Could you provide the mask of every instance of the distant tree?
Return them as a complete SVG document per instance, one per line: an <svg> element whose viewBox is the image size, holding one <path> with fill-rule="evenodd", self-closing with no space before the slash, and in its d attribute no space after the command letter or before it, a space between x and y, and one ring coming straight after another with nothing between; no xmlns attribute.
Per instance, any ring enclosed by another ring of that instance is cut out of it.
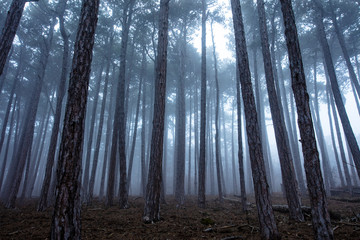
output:
<svg viewBox="0 0 360 240"><path fill-rule="evenodd" d="M148 181L146 191L145 204L143 220L147 223L155 222L160 220L160 197L162 177L163 140L164 136L164 120L165 110L166 88L167 55L168 35L169 0L160 0L159 24L157 53L155 75L155 95L152 135L151 144L150 163L148 175Z"/></svg>
<svg viewBox="0 0 360 240"><path fill-rule="evenodd" d="M327 208L327 201L320 166L319 154L317 149L314 128L311 116L309 101L309 96L306 87L306 82L298 36L291 0L280 0L281 4L285 29L285 35L290 65L292 84L298 115L298 124L300 132L306 176L312 211L312 223L315 236L316 239L333 239L333 232L331 226L329 214Z"/></svg>
<svg viewBox="0 0 360 240"><path fill-rule="evenodd" d="M81 239L81 201L80 197L81 183L81 174L82 156L86 106L92 58L92 52L94 44L95 32L97 24L99 4L100 0L83 0L82 5L80 19L75 43L73 60L69 83L68 97L67 101L58 162L57 173L56 199L52 219L51 230L50 239Z"/></svg>
<svg viewBox="0 0 360 240"><path fill-rule="evenodd" d="M246 121L246 126L251 165L253 176L254 188L259 220L260 224L261 234L264 239L280 239L280 236L278 232L274 215L271 204L269 189L266 177L264 161L260 136L260 132L256 109L251 80L245 36L241 7L239 0L231 0L232 13L235 37L237 64L237 68L239 72L242 94L244 105Z"/></svg>

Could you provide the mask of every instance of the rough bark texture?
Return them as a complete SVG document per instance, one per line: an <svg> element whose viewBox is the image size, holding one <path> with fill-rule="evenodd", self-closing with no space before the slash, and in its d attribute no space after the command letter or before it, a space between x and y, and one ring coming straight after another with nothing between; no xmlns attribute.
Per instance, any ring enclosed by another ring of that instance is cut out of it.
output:
<svg viewBox="0 0 360 240"><path fill-rule="evenodd" d="M332 90L336 105L340 118L343 127L344 133L350 148L351 152L353 156L354 162L357 169L358 176L360 177L360 150L358 145L348 117L346 111L342 98L338 83L332 58L329 45L327 41L326 36L325 30L323 22L323 10L320 2L316 0L314 4L315 10L316 10L314 18L318 35L319 40L324 54L325 62L329 76Z"/></svg>
<svg viewBox="0 0 360 240"><path fill-rule="evenodd" d="M47 203L49 191L50 184L52 176L52 171L54 163L57 144L60 125L61 113L62 108L62 104L65 93L65 88L68 71L69 43L69 37L66 31L64 24L64 17L63 17L66 6L66 1L61 1L59 6L59 10L60 9L58 18L59 18L60 31L63 41L63 46L62 67L59 86L57 94L56 105L54 120L47 157L46 164L45 174L41 191L40 198L38 205L38 211L43 211L47 207Z"/></svg>
<svg viewBox="0 0 360 240"><path fill-rule="evenodd" d="M16 32L20 22L25 4L28 1L24 0L13 0L10 6L10 8L7 14L4 27L2 30L0 40L0 76L2 75L4 67L14 39Z"/></svg>
<svg viewBox="0 0 360 240"><path fill-rule="evenodd" d="M206 134L205 136L206 130L206 17L207 19L206 12L206 0L202 0L202 38L201 43L202 47L201 60L201 100L200 106L201 104L200 123L200 151L198 169L199 172L198 177L198 206L204 209L205 205L205 176L206 168L205 170L206 146Z"/></svg>
<svg viewBox="0 0 360 240"><path fill-rule="evenodd" d="M151 142L150 163L148 176L143 221L149 223L161 220L160 219L160 197L162 177L163 140L164 130L165 101L166 97L166 81L167 59L168 31L169 0L161 0L160 3L159 22L158 43L155 76L155 94L152 136Z"/></svg>
<svg viewBox="0 0 360 240"><path fill-rule="evenodd" d="M327 208L327 201L322 177L320 167L319 155L316 144L315 135L309 104L309 96L306 87L306 82L301 53L295 21L295 18L292 7L291 0L281 0L282 11L285 29L285 34L290 65L292 84L298 115L298 122L301 138L307 182L312 211L312 221L314 233L316 239L332 239L333 237L329 214Z"/></svg>
<svg viewBox="0 0 360 240"><path fill-rule="evenodd" d="M252 86L249 65L244 28L242 17L241 6L239 0L231 0L236 49L237 63L237 69L239 70L241 87L244 104L248 142L253 179L259 220L261 233L264 239L279 239L280 237L277 228L275 219L271 205L270 194L265 172L264 160L262 150L262 145L260 137L260 132Z"/></svg>
<svg viewBox="0 0 360 240"><path fill-rule="evenodd" d="M81 181L81 167L83 144L84 124L90 74L95 33L98 18L99 0L83 0L79 24L77 32L69 84L68 96L65 113L64 123L60 148L57 171L57 175L56 198L52 220L51 229L51 239L81 239L81 201L80 197Z"/></svg>
<svg viewBox="0 0 360 240"><path fill-rule="evenodd" d="M304 217L301 210L301 204L298 191L298 186L297 182L291 154L287 132L283 115L279 105L281 104L278 100L278 93L276 92L274 76L272 66L266 21L264 2L263 0L257 0L257 6L259 17L260 32L263 57L265 73L271 113L274 126L275 136L281 166L282 180L286 197L289 207L290 218L299 221L304 221Z"/></svg>

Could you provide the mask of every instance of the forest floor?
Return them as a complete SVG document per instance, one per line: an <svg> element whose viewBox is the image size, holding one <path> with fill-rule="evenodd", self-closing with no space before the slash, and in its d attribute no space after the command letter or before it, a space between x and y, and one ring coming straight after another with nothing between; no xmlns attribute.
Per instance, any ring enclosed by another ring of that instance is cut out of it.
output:
<svg viewBox="0 0 360 240"><path fill-rule="evenodd" d="M229 196L221 205L216 197L207 196L207 208L201 209L197 207L197 197L186 197L186 205L177 209L176 202L172 196L167 196L167 204L161 205L161 215L163 220L154 224L143 224L142 217L144 202L143 198L129 197L130 208L122 210L115 206L106 209L102 203L96 202L91 206L83 206L82 213L82 239L261 239L254 197L247 199L250 204L248 213L242 213L240 199L234 196ZM36 212L37 198L20 204L16 209L6 209L0 204L0 239L48 239L51 221L52 208L42 212ZM329 198L329 207L335 239L360 239L360 198L343 197ZM279 232L281 233L283 239L313 239L313 233L309 214L305 214L306 221L301 223L290 220L287 213L275 211L275 215ZM281 195L275 194L272 198L273 205L278 204L286 204L285 200ZM303 205L310 206L308 199L303 199Z"/></svg>

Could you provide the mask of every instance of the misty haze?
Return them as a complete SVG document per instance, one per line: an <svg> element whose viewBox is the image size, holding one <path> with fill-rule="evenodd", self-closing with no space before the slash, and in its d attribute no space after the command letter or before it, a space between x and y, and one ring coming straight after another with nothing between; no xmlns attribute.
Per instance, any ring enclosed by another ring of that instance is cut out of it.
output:
<svg viewBox="0 0 360 240"><path fill-rule="evenodd" d="M0 179L0 239L310 239L358 239L360 235L360 60L360 0L156 0L76 0L3 0L0 4Z"/></svg>

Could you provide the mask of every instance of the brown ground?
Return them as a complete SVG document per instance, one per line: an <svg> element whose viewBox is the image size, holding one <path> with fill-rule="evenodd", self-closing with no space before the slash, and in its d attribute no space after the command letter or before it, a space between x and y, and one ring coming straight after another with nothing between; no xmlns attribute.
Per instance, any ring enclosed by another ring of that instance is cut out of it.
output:
<svg viewBox="0 0 360 240"><path fill-rule="evenodd" d="M207 197L208 208L204 209L197 208L196 197L187 198L185 206L181 208L176 208L176 203L170 195L167 200L169 204L161 206L161 214L164 220L154 224L145 224L141 222L144 203L142 198L129 198L130 208L123 211L116 206L106 209L99 202L90 207L83 207L82 216L82 239L227 239L260 239L256 210L253 197L249 199L251 208L247 215L241 212L241 202L226 200L221 206L215 197ZM0 205L0 239L47 239L50 227L51 217L51 209L45 212L40 213L36 211L36 200L21 204L17 209L6 209ZM329 200L329 208L332 213L332 226L334 230L335 239L360 239L360 202L347 202L336 200ZM306 221L302 223L291 221L286 213L275 212L278 227L283 239L313 239L310 215L306 215ZM284 198L276 195L273 199L273 204L285 204ZM229 196L228 198L239 200L237 197ZM304 200L304 205L309 205L308 201Z"/></svg>

